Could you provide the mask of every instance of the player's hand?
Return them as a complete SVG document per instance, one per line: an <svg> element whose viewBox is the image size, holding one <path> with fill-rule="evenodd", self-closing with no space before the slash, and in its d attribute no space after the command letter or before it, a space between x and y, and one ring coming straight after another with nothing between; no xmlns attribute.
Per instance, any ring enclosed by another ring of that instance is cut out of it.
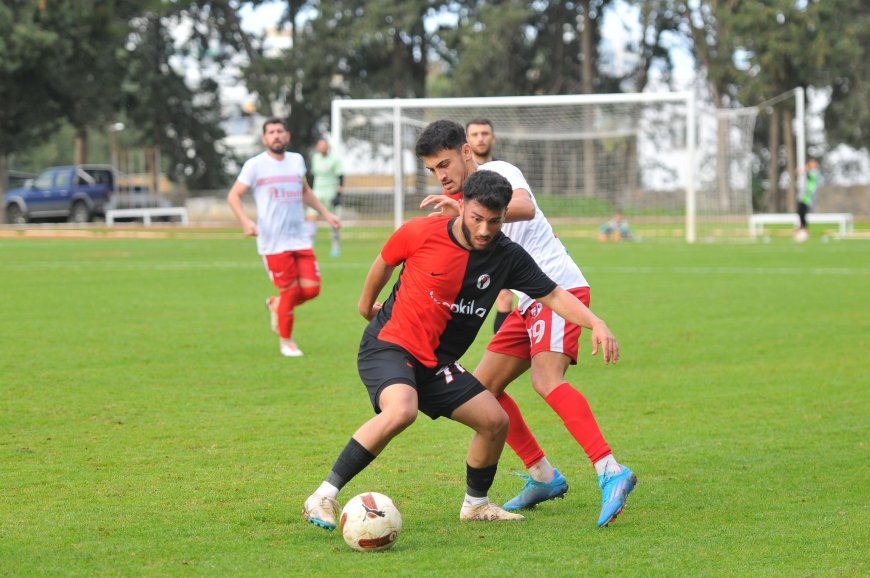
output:
<svg viewBox="0 0 870 578"><path fill-rule="evenodd" d="M424 209L430 206L434 212L429 216L457 216L460 214L459 209L459 202L445 195L427 195L420 204L420 209Z"/></svg>
<svg viewBox="0 0 870 578"><path fill-rule="evenodd" d="M379 302L375 302L368 311L364 311L360 307L360 312L363 317L368 321L375 317L382 308L382 304Z"/></svg>
<svg viewBox="0 0 870 578"><path fill-rule="evenodd" d="M243 225L243 232L245 236L255 237L258 236L258 229L256 223L248 219Z"/></svg>
<svg viewBox="0 0 870 578"><path fill-rule="evenodd" d="M591 333L592 347L592 356L597 355L599 348L602 350L604 364L615 363L619 360L619 347L616 339L604 322L600 320L593 325Z"/></svg>
<svg viewBox="0 0 870 578"><path fill-rule="evenodd" d="M326 217L325 217L330 226L334 229L340 229L342 225L340 219L335 215L329 212Z"/></svg>

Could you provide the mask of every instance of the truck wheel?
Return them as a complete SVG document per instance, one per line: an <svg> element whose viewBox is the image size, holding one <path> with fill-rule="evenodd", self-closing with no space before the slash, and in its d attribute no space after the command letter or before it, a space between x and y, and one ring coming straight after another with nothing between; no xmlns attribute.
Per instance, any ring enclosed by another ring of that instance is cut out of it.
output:
<svg viewBox="0 0 870 578"><path fill-rule="evenodd" d="M12 204L7 207L6 211L7 223L10 224L22 225L27 223L27 219L20 207L16 204Z"/></svg>
<svg viewBox="0 0 870 578"><path fill-rule="evenodd" d="M73 223L86 223L90 221L91 217L90 212L86 204L82 201L78 201L73 204L69 217L69 221Z"/></svg>

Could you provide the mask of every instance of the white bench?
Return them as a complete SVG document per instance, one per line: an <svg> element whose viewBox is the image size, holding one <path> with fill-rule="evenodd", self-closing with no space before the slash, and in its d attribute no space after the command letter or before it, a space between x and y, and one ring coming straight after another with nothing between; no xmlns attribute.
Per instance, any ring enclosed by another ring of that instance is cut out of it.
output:
<svg viewBox="0 0 870 578"><path fill-rule="evenodd" d="M183 225L188 225L188 216L187 209L183 207L152 207L148 208L138 208L116 209L106 211L105 219L107 225L114 225L115 219L122 218L128 218L143 219L144 226L150 226L154 217L178 217Z"/></svg>
<svg viewBox="0 0 870 578"><path fill-rule="evenodd" d="M795 213L773 213L769 214L754 214L749 217L749 230L751 238L755 238L762 233L765 225L783 224L791 224L796 228L799 224L799 216ZM845 237L853 231L853 215L850 213L808 213L807 218L807 224L835 224L839 226L839 237Z"/></svg>

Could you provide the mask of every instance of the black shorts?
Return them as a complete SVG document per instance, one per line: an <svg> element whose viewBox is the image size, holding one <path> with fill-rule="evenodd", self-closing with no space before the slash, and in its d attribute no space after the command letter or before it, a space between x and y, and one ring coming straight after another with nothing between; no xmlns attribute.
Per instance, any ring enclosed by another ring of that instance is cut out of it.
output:
<svg viewBox="0 0 870 578"><path fill-rule="evenodd" d="M431 418L448 417L459 407L485 390L479 381L456 362L435 368L426 367L403 348L364 333L358 353L358 372L368 391L374 411L380 414L379 397L382 390L392 384L401 383L411 385L417 392L419 410Z"/></svg>

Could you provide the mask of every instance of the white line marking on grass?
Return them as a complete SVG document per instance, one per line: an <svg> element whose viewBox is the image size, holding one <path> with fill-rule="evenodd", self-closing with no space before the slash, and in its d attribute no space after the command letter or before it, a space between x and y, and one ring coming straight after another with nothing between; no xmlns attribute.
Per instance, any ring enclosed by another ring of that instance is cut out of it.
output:
<svg viewBox="0 0 870 578"><path fill-rule="evenodd" d="M753 275L762 274L791 275L870 275L870 269L854 268L811 268L789 267L667 267L660 268L651 267L582 267L583 272L596 273L626 273L631 274L656 273L695 274L749 274Z"/></svg>
<svg viewBox="0 0 870 578"><path fill-rule="evenodd" d="M160 271L207 270L234 270L263 269L262 263L256 260L240 262L212 261L192 261L146 262L101 260L85 261L25 261L0 263L0 271L24 271L47 270L78 271L89 270L112 271ZM361 269L366 268L367 264L350 262L338 263L326 263L319 261L320 269Z"/></svg>

